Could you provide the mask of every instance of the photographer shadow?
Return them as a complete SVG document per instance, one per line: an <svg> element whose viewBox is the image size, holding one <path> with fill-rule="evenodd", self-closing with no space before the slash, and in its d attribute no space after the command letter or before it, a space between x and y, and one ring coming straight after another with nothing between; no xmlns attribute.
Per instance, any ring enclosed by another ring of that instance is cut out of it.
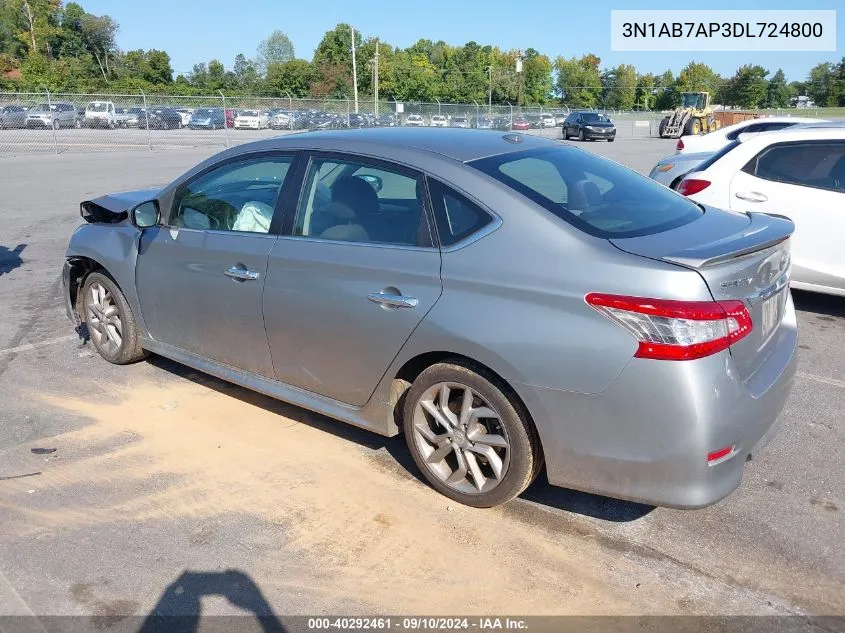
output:
<svg viewBox="0 0 845 633"><path fill-rule="evenodd" d="M286 633L287 629L274 613L272 608L254 581L246 574L237 570L227 570L220 572L184 572L166 588L159 601L145 619L137 633L195 633L199 631L202 609L201 599L205 596L219 596L228 600L230 604L250 613L263 633ZM229 631L242 628L232 626L234 618L250 617L249 616L208 616L202 623L203 632Z"/></svg>

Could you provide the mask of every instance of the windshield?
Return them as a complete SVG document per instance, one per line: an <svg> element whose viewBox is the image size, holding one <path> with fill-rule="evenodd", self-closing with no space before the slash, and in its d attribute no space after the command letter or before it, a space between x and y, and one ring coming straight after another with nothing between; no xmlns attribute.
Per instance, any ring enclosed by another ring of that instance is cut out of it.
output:
<svg viewBox="0 0 845 633"><path fill-rule="evenodd" d="M582 119L586 122L609 122L609 119L605 116L599 113L582 113Z"/></svg>
<svg viewBox="0 0 845 633"><path fill-rule="evenodd" d="M88 112L105 112L109 109L107 103L90 103L87 107Z"/></svg>
<svg viewBox="0 0 845 633"><path fill-rule="evenodd" d="M562 147L549 149L529 150L479 159L468 164L510 187L548 210L558 217L589 234L605 238L622 238L653 234L692 222L704 213L697 205L649 179L606 159L572 148Z"/></svg>
<svg viewBox="0 0 845 633"><path fill-rule="evenodd" d="M702 109L704 106L704 95L699 93L682 93L681 106L684 108L689 108Z"/></svg>
<svg viewBox="0 0 845 633"><path fill-rule="evenodd" d="M199 109L201 110L196 110L193 114L193 116L195 116L199 118L206 117L206 118L211 116L212 115L212 111L207 109Z"/></svg>
<svg viewBox="0 0 845 633"><path fill-rule="evenodd" d="M31 113L48 112L56 110L56 105L40 104L34 108L30 110Z"/></svg>
<svg viewBox="0 0 845 633"><path fill-rule="evenodd" d="M142 114L144 111L144 109L140 107L133 107L128 110L128 113L133 114Z"/></svg>
<svg viewBox="0 0 845 633"><path fill-rule="evenodd" d="M259 116L259 111L255 110L244 110L240 112L240 116L244 116L255 117Z"/></svg>

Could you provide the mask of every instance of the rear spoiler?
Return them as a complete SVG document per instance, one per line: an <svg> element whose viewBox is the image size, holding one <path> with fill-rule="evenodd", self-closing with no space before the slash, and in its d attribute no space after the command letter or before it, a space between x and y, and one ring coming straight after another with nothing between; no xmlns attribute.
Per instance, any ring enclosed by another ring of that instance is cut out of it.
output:
<svg viewBox="0 0 845 633"><path fill-rule="evenodd" d="M728 239L709 243L689 250L671 254L661 258L667 261L694 268L704 268L740 258L778 245L791 237L794 230L794 222L784 215L758 212L745 212L751 221L747 229L741 235L733 235Z"/></svg>

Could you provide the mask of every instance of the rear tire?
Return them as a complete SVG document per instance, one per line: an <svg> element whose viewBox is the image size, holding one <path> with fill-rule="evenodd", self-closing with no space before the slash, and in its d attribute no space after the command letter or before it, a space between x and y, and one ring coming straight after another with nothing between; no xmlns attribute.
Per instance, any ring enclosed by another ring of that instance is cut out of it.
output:
<svg viewBox="0 0 845 633"><path fill-rule="evenodd" d="M141 347L138 327L126 298L113 280L102 272L93 272L86 278L82 292L82 301L83 317L95 348L102 358L111 363L121 365L137 362L145 357L148 353Z"/></svg>
<svg viewBox="0 0 845 633"><path fill-rule="evenodd" d="M662 119L659 124L659 136L663 138L664 132L665 130L668 125L669 119L667 116L666 118Z"/></svg>
<svg viewBox="0 0 845 633"><path fill-rule="evenodd" d="M403 426L407 445L415 463L431 486L450 499L469 506L484 508L502 504L521 494L534 481L542 466L542 452L537 434L523 406L495 376L481 366L463 359L452 359L428 367L415 380L405 397ZM440 402L445 393L445 405Z"/></svg>

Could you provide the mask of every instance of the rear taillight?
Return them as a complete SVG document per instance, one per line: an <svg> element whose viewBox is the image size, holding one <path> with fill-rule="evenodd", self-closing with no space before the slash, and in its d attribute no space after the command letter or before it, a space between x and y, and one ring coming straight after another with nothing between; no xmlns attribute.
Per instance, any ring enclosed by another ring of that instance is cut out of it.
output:
<svg viewBox="0 0 845 633"><path fill-rule="evenodd" d="M676 146L676 150L683 150L684 148L685 147L682 139L679 139L677 144Z"/></svg>
<svg viewBox="0 0 845 633"><path fill-rule="evenodd" d="M677 191L683 195L688 196L699 192L708 187L711 183L710 181L699 179L685 179L680 182L678 186Z"/></svg>
<svg viewBox="0 0 845 633"><path fill-rule="evenodd" d="M753 326L750 314L742 301L736 300L715 302L666 300L594 293L590 293L584 298L588 304L631 333L639 343L635 357L664 360L691 360L709 356L725 349L751 332Z"/></svg>

